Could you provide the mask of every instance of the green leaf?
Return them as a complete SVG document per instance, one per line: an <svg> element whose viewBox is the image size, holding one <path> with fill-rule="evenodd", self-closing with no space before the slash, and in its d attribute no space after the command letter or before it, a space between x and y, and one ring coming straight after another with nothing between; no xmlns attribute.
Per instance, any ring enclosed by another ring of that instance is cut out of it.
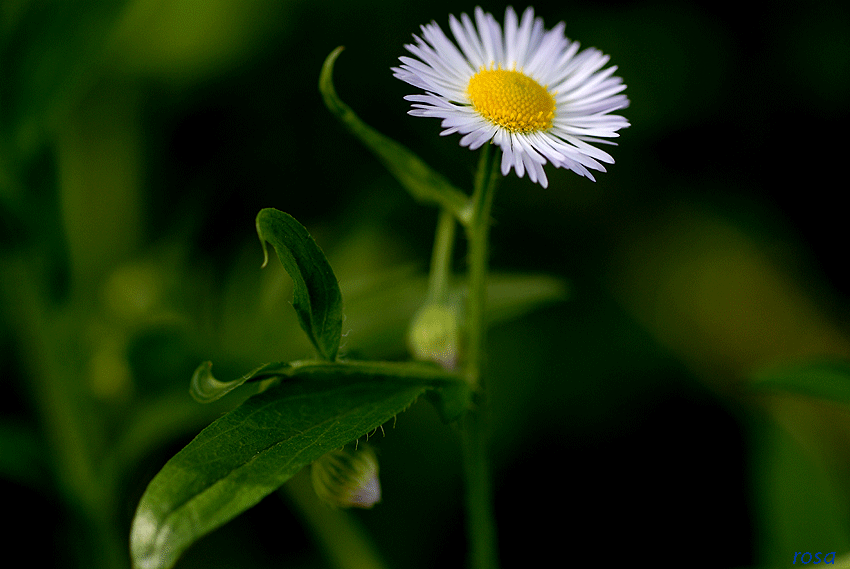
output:
<svg viewBox="0 0 850 569"><path fill-rule="evenodd" d="M416 199L424 202L437 204L453 213L463 225L468 226L471 221L472 207L468 196L431 168L406 147L376 131L359 119L352 109L340 100L336 93L332 80L333 66L343 47L337 47L326 59L321 72L319 83L319 89L329 110L376 156L410 194Z"/></svg>
<svg viewBox="0 0 850 569"><path fill-rule="evenodd" d="M327 452L340 447L374 430L409 406L428 389L430 381L409 376L402 379L371 373L371 364L348 366L343 374L340 365L316 363L301 366L304 376L292 378L248 399L241 405L209 426L169 461L150 483L139 503L131 529L131 552L135 568L156 569L172 567L184 550L201 537L253 506L300 470ZM405 366L411 374L426 374L424 366ZM284 364L280 371L293 368Z"/></svg>
<svg viewBox="0 0 850 569"><path fill-rule="evenodd" d="M845 552L850 548L850 525L847 518L847 500L842 479L835 470L828 467L829 462L796 433L794 425L796 417L785 416L776 418L754 414L747 422L751 453L747 469L752 477L750 483L756 528L754 544L756 556L761 562L759 567L788 567L794 551L810 544L832 551Z"/></svg>
<svg viewBox="0 0 850 569"><path fill-rule="evenodd" d="M256 378L256 374L267 366L262 366L237 379L226 382L219 381L211 372L212 362L207 361L200 364L194 372L190 382L190 394L198 403L209 403L219 399L228 393L249 381Z"/></svg>
<svg viewBox="0 0 850 569"><path fill-rule="evenodd" d="M396 381L417 384L427 383L439 387L465 383L460 377L432 363L417 362L348 361L330 362L306 360L287 363L280 362L265 364L237 379L229 382L221 382L212 375L212 362L204 362L196 370L192 378L190 392L198 402L207 403L217 400L236 388L249 381L267 381L279 378L290 378L333 375L339 377L351 376L356 377L368 376L382 377Z"/></svg>
<svg viewBox="0 0 850 569"><path fill-rule="evenodd" d="M342 300L338 282L325 256L313 238L299 222L285 213L269 207L260 211L256 219L257 232L262 244L264 255L264 267L268 261L266 242L271 243L285 269L294 282L294 296L293 303L299 322L322 358L332 362L336 358L341 338L342 316Z"/></svg>
<svg viewBox="0 0 850 569"><path fill-rule="evenodd" d="M276 368L282 374L290 377L326 373L335 373L349 375L371 374L377 376L384 376L398 382L417 382L426 381L433 387L427 393L428 399L435 407L441 419L446 423L454 422L464 415L472 405L474 394L469 384L459 376L431 362L397 362L350 361L330 364L319 362L293 362L288 369ZM257 377L264 379L265 375L274 371L273 363L260 369Z"/></svg>
<svg viewBox="0 0 850 569"><path fill-rule="evenodd" d="M842 360L819 360L817 361L795 362L764 369L754 373L750 387L759 391L782 391L829 400L845 404L850 404L850 362Z"/></svg>

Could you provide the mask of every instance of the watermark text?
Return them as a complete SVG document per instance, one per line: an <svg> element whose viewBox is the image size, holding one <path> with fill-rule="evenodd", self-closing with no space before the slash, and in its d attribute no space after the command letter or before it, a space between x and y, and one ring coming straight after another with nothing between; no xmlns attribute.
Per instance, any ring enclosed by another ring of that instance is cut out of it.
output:
<svg viewBox="0 0 850 569"><path fill-rule="evenodd" d="M818 564L822 562L825 564L834 564L836 552L831 552L824 555L821 551L814 554L810 552L795 552L794 555L793 564L797 564L798 558L802 564Z"/></svg>

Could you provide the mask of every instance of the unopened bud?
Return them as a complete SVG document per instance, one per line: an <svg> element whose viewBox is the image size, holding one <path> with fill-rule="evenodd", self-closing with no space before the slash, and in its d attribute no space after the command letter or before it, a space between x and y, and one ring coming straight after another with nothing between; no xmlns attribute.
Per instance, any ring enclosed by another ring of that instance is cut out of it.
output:
<svg viewBox="0 0 850 569"><path fill-rule="evenodd" d="M438 363L446 369L453 369L457 368L460 336L459 312L455 305L439 303L426 305L415 315L408 332L408 346L414 358L421 361L430 361Z"/></svg>
<svg viewBox="0 0 850 569"><path fill-rule="evenodd" d="M356 449L341 449L332 451L324 455L314 462L311 468L313 486L319 498L332 506L341 508L356 507L368 509L381 500L381 490L378 475L378 463L374 451L367 445L361 445Z"/></svg>

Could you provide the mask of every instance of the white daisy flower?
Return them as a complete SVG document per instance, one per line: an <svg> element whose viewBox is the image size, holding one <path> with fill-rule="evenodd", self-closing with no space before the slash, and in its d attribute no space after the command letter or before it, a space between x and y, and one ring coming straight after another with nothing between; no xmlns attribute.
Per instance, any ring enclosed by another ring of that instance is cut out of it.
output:
<svg viewBox="0 0 850 569"><path fill-rule="evenodd" d="M604 139L618 137L617 131L630 125L624 117L610 114L629 105L622 79L613 75L616 65L603 69L610 59L594 47L579 51L579 43L568 40L564 34L565 23L561 22L551 30L545 32L541 18L535 18L533 8L526 8L520 21L512 8L506 10L504 31L492 15L477 7L474 12L475 22L465 13L458 19L450 15L449 23L456 45L447 37L436 22L421 26L422 38L414 35L415 43L404 46L414 57L400 56L401 66L392 69L394 76L426 92L404 97L413 103L409 115L442 118L443 135L462 133L460 144L474 150L491 141L503 149L501 171L505 176L513 167L520 178L527 171L531 180L547 188L548 182L542 165L548 162L595 180L590 170L605 172L603 164L615 162L609 154L595 147L593 143L615 144Z"/></svg>

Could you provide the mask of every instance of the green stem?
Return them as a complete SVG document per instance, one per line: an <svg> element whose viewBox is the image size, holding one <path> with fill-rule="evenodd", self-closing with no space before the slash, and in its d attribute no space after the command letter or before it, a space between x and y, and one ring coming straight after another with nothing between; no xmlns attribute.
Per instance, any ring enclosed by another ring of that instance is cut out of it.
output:
<svg viewBox="0 0 850 569"><path fill-rule="evenodd" d="M490 217L498 171L498 165L488 144L482 152L472 200L474 209L471 223L467 226L469 283L467 311L467 345L465 375L470 385L479 392L483 392L482 371L483 366L486 331L485 311L486 303ZM477 408L469 411L462 424L462 445L464 474L466 489L467 529L470 543L470 569L496 569L498 565L497 533L492 507L492 490L488 451L486 409L483 400Z"/></svg>
<svg viewBox="0 0 850 569"><path fill-rule="evenodd" d="M475 182L475 187L472 199L474 208L472 221L466 229L468 244L468 269L469 273L467 313L467 324L468 342L466 356L467 379L473 388L480 388L486 327L485 316L489 246L490 215L497 176L497 162L491 158L490 144L483 149Z"/></svg>
<svg viewBox="0 0 850 569"><path fill-rule="evenodd" d="M456 222L454 214L448 209L443 208L440 211L431 262L428 289L428 303L441 303L447 301L451 270L452 256L455 236Z"/></svg>
<svg viewBox="0 0 850 569"><path fill-rule="evenodd" d="M492 503L492 488L488 449L488 423L486 419L486 408L479 408L465 415L462 425L463 466L466 489L465 502L467 531L469 542L469 569L497 569L499 565L497 532Z"/></svg>

